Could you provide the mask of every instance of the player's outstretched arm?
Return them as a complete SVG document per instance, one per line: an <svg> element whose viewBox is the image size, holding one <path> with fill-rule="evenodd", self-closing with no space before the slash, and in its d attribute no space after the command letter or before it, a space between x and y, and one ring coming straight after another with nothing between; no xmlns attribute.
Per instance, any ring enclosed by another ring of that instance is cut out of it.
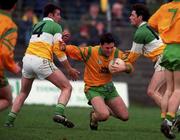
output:
<svg viewBox="0 0 180 140"><path fill-rule="evenodd" d="M68 74L73 81L75 81L79 79L79 76L80 72L76 69L72 67L71 66L68 60L67 59L63 61L61 61L61 62L65 68L68 73Z"/></svg>

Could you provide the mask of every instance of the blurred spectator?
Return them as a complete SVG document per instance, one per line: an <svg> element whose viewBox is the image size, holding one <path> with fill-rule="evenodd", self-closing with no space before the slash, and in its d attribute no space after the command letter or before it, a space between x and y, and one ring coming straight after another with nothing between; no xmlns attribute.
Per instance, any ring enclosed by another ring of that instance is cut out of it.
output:
<svg viewBox="0 0 180 140"><path fill-rule="evenodd" d="M124 7L123 3L119 3L121 2L117 3L117 2L113 4L112 7L112 12L111 10L112 14L112 22L111 20L112 27L120 27L129 25L129 24L126 20L126 19L123 14Z"/></svg>
<svg viewBox="0 0 180 140"><path fill-rule="evenodd" d="M151 14L152 14L163 4L164 0L146 0L146 4Z"/></svg>
<svg viewBox="0 0 180 140"><path fill-rule="evenodd" d="M35 4L34 8L35 12L39 19L41 19L43 16L43 9L44 7L47 3L53 1L51 0L35 0ZM29 1L30 1L31 0L29 0Z"/></svg>
<svg viewBox="0 0 180 140"><path fill-rule="evenodd" d="M23 21L30 22L34 25L35 24L38 22L38 19L33 10L33 8L29 7L27 7L24 14L22 18Z"/></svg>
<svg viewBox="0 0 180 140"><path fill-rule="evenodd" d="M100 21L96 23L95 28L91 28L90 31L91 36L92 40L91 38L91 43L94 47L94 45L98 45L100 42L99 37L106 32L105 25L103 22Z"/></svg>
<svg viewBox="0 0 180 140"><path fill-rule="evenodd" d="M105 27L104 23L100 21L101 22L97 22L96 26L95 26L97 31L97 35L100 36L105 33Z"/></svg>
<svg viewBox="0 0 180 140"><path fill-rule="evenodd" d="M82 47L89 45L90 45L91 41L90 43L90 36L89 29L87 25L83 25L80 27L80 31L76 34L75 33L73 37L72 35L71 44L78 46L84 46Z"/></svg>
<svg viewBox="0 0 180 140"><path fill-rule="evenodd" d="M80 20L80 19L82 15L83 14L87 11L87 7L88 5L86 0L72 0L74 1L70 1L68 6L67 7L67 18L70 20Z"/></svg>
<svg viewBox="0 0 180 140"><path fill-rule="evenodd" d="M92 3L89 8L89 13L88 14L82 15L81 20L82 24L90 25L91 26L95 26L98 21L104 21L104 19L103 15L100 14L100 9L98 4L96 3Z"/></svg>
<svg viewBox="0 0 180 140"><path fill-rule="evenodd" d="M146 4L146 0L129 0L127 1L131 4L141 3Z"/></svg>
<svg viewBox="0 0 180 140"><path fill-rule="evenodd" d="M34 12L32 8L29 7L25 9L25 12L22 18L22 20L26 23L24 25L26 26L24 32L25 30L25 44L27 45L29 41L31 34L33 24L34 26L38 21L38 19Z"/></svg>
<svg viewBox="0 0 180 140"><path fill-rule="evenodd" d="M35 3L34 1L30 0L22 0L22 8L25 7L34 7Z"/></svg>

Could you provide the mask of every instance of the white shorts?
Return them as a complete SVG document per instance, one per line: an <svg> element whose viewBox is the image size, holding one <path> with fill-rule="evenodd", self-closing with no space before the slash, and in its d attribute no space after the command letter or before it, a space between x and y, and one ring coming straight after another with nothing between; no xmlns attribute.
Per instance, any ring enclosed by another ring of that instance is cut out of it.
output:
<svg viewBox="0 0 180 140"><path fill-rule="evenodd" d="M45 79L46 78L50 75L56 70L58 69L54 64L54 63L47 59L43 58L33 55L26 54L23 58L23 64L22 75L26 78L32 79L33 78Z"/></svg>
<svg viewBox="0 0 180 140"><path fill-rule="evenodd" d="M157 60L154 66L155 71L164 71L166 69L160 65L162 57L162 55L159 55Z"/></svg>

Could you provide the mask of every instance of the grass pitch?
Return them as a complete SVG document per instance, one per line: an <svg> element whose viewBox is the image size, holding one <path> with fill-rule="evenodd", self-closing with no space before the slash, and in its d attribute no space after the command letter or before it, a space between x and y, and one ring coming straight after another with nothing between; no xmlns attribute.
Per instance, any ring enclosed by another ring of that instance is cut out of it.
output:
<svg viewBox="0 0 180 140"><path fill-rule="evenodd" d="M111 117L108 121L100 123L98 131L91 131L89 127L89 116L90 108L79 108L71 107L66 109L66 113L68 117L76 124L75 128L69 129L57 124L52 121L52 117L54 110L54 106L30 105L29 106L25 105L19 114L16 120L14 128L4 128L3 124L9 111L0 112L0 140L166 140L166 138L161 134L160 129L160 113L158 108L152 108L136 106L131 106L129 110L130 116L130 120L127 122L123 122L117 119ZM180 134L176 134L176 140L180 140Z"/></svg>

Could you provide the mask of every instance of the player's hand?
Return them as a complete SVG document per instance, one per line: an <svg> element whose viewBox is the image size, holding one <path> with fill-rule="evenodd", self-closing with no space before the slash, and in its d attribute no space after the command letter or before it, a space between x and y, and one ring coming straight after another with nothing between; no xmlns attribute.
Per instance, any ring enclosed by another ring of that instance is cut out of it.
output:
<svg viewBox="0 0 180 140"><path fill-rule="evenodd" d="M123 63L118 65L115 64L111 66L111 72L112 74L116 73L120 73L126 71L126 65L127 64Z"/></svg>
<svg viewBox="0 0 180 140"><path fill-rule="evenodd" d="M66 31L64 31L62 36L62 40L66 43L68 43L71 37L71 36L70 32Z"/></svg>
<svg viewBox="0 0 180 140"><path fill-rule="evenodd" d="M14 71L14 74L20 74L21 70L21 67L19 63L16 63L16 67Z"/></svg>
<svg viewBox="0 0 180 140"><path fill-rule="evenodd" d="M66 44L63 40L61 43L60 41L60 46L59 47L61 51L65 51L66 47Z"/></svg>
<svg viewBox="0 0 180 140"><path fill-rule="evenodd" d="M70 77L73 81L75 81L79 79L79 76L80 72L74 68L72 68L68 70L68 73Z"/></svg>

